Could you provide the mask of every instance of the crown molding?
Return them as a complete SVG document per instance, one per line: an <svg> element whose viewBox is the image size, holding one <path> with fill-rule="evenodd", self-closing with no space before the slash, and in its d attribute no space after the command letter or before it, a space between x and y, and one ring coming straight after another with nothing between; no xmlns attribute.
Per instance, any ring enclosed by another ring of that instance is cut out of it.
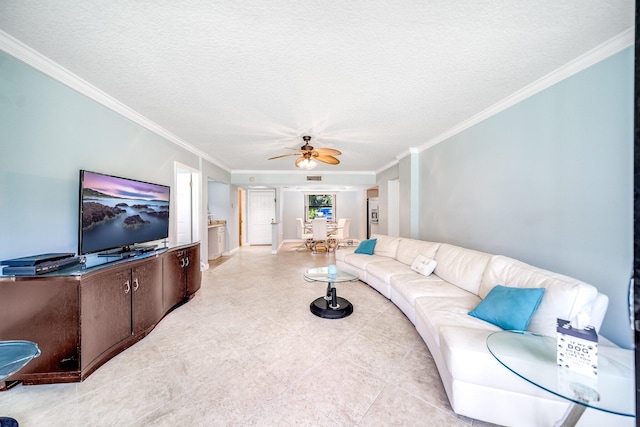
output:
<svg viewBox="0 0 640 427"><path fill-rule="evenodd" d="M154 133L206 160L230 173L229 168L210 156L184 141L104 92L50 59L1 30L0 31L0 49L8 54L83 95L93 100Z"/></svg>
<svg viewBox="0 0 640 427"><path fill-rule="evenodd" d="M444 133L430 140L417 148L411 148L401 154L400 159L412 153L418 153L432 147L510 107L566 79L635 44L635 27L629 29L612 38L568 63L528 85L483 111L462 122Z"/></svg>
<svg viewBox="0 0 640 427"><path fill-rule="evenodd" d="M390 168L395 166L399 164L399 160L403 158L405 156L400 157L398 156L397 155L396 160L392 161L385 165L375 171L376 175L382 173ZM408 151L406 155L410 154L409 153Z"/></svg>

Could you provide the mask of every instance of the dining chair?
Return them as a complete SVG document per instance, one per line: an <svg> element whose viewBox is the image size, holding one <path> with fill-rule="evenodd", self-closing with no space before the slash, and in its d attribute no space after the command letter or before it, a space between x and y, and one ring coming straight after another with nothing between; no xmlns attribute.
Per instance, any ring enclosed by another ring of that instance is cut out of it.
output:
<svg viewBox="0 0 640 427"><path fill-rule="evenodd" d="M327 225L326 218L316 218L312 220L312 241L311 248L314 253L318 252L319 247L323 247L326 252L328 250L327 239Z"/></svg>
<svg viewBox="0 0 640 427"><path fill-rule="evenodd" d="M349 236L349 230L351 219L349 218L340 218L338 221L336 232L333 237L337 240L337 247L341 247L341 243L344 247L346 241Z"/></svg>
<svg viewBox="0 0 640 427"><path fill-rule="evenodd" d="M304 222L302 218L296 218L297 238L302 240L303 241L306 248L309 249L313 239L313 234L309 233L306 232Z"/></svg>

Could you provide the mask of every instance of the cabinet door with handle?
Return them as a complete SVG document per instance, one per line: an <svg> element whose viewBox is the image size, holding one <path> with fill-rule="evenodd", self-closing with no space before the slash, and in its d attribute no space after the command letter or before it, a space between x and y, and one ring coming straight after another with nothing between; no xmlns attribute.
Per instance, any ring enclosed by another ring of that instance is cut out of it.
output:
<svg viewBox="0 0 640 427"><path fill-rule="evenodd" d="M93 361L110 348L125 339L131 337L131 299L132 287L130 266L116 269L110 269L82 279L81 284L80 318L81 332L81 369L83 370L90 366Z"/></svg>
<svg viewBox="0 0 640 427"><path fill-rule="evenodd" d="M185 266L187 263L185 255L186 251L182 250L176 250L166 255L163 259L163 290L164 312L168 311L177 304L184 300L185 294Z"/></svg>
<svg viewBox="0 0 640 427"><path fill-rule="evenodd" d="M8 381L17 380L26 380L25 376L45 374L51 372L70 373L79 371L78 356L79 339L78 330L78 293L79 280L67 277L21 277L0 279L0 340L28 340L37 343L42 353L14 375L7 378ZM0 388L5 387L0 380Z"/></svg>
<svg viewBox="0 0 640 427"><path fill-rule="evenodd" d="M194 294L200 289L201 285L202 274L200 268L200 246L196 245L186 251L189 262L185 267L186 289L187 296L191 296Z"/></svg>
<svg viewBox="0 0 640 427"><path fill-rule="evenodd" d="M133 333L136 334L144 331L158 322L161 318L163 314L162 264L161 258L156 258L132 269L132 277Z"/></svg>

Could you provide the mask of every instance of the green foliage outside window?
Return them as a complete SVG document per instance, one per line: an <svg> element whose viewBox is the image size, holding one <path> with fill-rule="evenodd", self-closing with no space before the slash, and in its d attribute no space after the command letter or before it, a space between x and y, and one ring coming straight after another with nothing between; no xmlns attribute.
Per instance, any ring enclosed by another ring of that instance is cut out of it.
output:
<svg viewBox="0 0 640 427"><path fill-rule="evenodd" d="M333 199L332 195L322 195L317 194L313 195L309 195L309 207L331 207L333 204Z"/></svg>
<svg viewBox="0 0 640 427"><path fill-rule="evenodd" d="M324 216L331 220L333 219L334 209L334 194L307 194L306 205L307 212L306 213L307 220L311 220L319 216Z"/></svg>

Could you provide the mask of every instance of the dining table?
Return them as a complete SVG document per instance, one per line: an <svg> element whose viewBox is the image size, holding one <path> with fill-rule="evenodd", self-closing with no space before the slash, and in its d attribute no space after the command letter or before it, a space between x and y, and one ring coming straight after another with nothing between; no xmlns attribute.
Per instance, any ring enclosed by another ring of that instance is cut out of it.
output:
<svg viewBox="0 0 640 427"><path fill-rule="evenodd" d="M341 227L338 226L338 223L334 222L327 222L327 237L329 237L337 232ZM304 229L305 233L313 234L313 230L312 223L307 221L304 225Z"/></svg>
<svg viewBox="0 0 640 427"><path fill-rule="evenodd" d="M336 249L337 245L337 239L335 238L335 234L340 228L336 222L327 222L326 227L327 232L327 236L325 247L327 252L329 252ZM314 245L319 242L312 238L307 241L307 248L312 250L315 252L317 247ZM313 228L311 222L306 222L304 225L305 234L306 233L313 235Z"/></svg>

